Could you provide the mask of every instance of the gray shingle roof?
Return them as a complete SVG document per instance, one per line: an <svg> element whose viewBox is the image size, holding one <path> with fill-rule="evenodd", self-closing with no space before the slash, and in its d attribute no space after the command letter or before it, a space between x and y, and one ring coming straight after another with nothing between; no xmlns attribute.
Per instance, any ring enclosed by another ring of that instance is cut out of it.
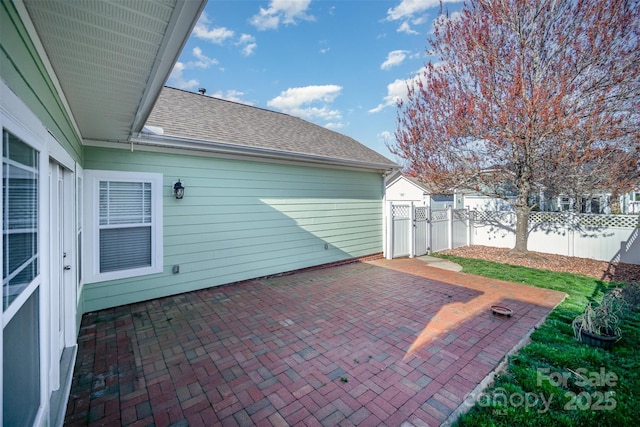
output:
<svg viewBox="0 0 640 427"><path fill-rule="evenodd" d="M391 168L399 166L380 154L351 138L328 129L289 115L169 87L164 87L147 121L147 126L162 127L165 137L174 137L216 143L230 144L239 148L250 148L276 152L281 155L289 153L294 158L298 155L342 163L347 162L375 165L384 168Z"/></svg>

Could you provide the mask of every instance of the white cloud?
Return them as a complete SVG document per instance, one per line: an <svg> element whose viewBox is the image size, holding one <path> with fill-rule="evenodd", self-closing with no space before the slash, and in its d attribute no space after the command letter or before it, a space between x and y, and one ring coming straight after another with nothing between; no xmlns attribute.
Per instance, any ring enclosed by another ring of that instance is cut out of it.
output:
<svg viewBox="0 0 640 427"><path fill-rule="evenodd" d="M411 18L415 15L424 12L425 10L439 6L441 0L401 0L399 5L387 11L387 19L393 21ZM449 0L449 2L454 2L460 0ZM443 3L448 1L444 0Z"/></svg>
<svg viewBox="0 0 640 427"><path fill-rule="evenodd" d="M250 43L255 42L255 37L254 37L251 35L243 33L243 35L242 33L238 42L240 44L246 44Z"/></svg>
<svg viewBox="0 0 640 427"><path fill-rule="evenodd" d="M192 55L197 59L193 61L183 62L178 61L174 66L168 80L168 84L171 86L187 90L192 90L199 85L199 81L195 79L187 79L184 74L184 72L196 68L203 69L207 69L214 65L218 65L218 60L214 58L211 58L205 55L200 47L197 46L192 49Z"/></svg>
<svg viewBox="0 0 640 427"><path fill-rule="evenodd" d="M321 47L319 51L320 54L325 54L329 52L330 51L330 47L328 45L328 40L320 40L319 45L320 43Z"/></svg>
<svg viewBox="0 0 640 427"><path fill-rule="evenodd" d="M387 86L387 94L384 98L384 102L367 112L371 113L375 113L379 112L388 107L395 107L399 99L405 99L407 92L407 80L398 79L388 85Z"/></svg>
<svg viewBox="0 0 640 427"><path fill-rule="evenodd" d="M242 33L236 45L237 45L242 47L241 51L242 55L247 56L252 55L257 47L257 45L255 37L251 35Z"/></svg>
<svg viewBox="0 0 640 427"><path fill-rule="evenodd" d="M277 29L280 24L297 24L298 20L303 20L312 21L316 18L306 13L312 0L271 0L269 7L265 9L261 7L258 13L250 19L250 23L255 26L258 30L262 30Z"/></svg>
<svg viewBox="0 0 640 427"><path fill-rule="evenodd" d="M203 54L202 50L198 46L192 49L192 53L199 61L190 62L186 64L187 69L193 66L199 68L206 69L213 65L218 64L218 60L214 58L210 58Z"/></svg>
<svg viewBox="0 0 640 427"><path fill-rule="evenodd" d="M381 65L380 68L384 70L387 70L393 67L401 64L407 56L408 51L402 50L395 50L388 53L387 58Z"/></svg>
<svg viewBox="0 0 640 427"><path fill-rule="evenodd" d="M453 3L463 1L461 0L401 0L399 4L395 7L387 10L387 21L402 21L397 31L409 34L418 34L418 32L412 29L411 25L419 25L425 22L424 16L421 16L425 11L434 8L439 7L441 2L444 3Z"/></svg>
<svg viewBox="0 0 640 427"><path fill-rule="evenodd" d="M218 27L216 28L210 27L210 21L206 13L203 12L197 22L193 30L193 35L201 39L206 40L212 43L221 45L228 39L234 37L234 31L230 30L225 27Z"/></svg>
<svg viewBox="0 0 640 427"><path fill-rule="evenodd" d="M191 90L198 86L199 82L195 79L185 80L183 73L186 65L181 62L176 62L169 77L168 81L169 85L177 88L187 90Z"/></svg>
<svg viewBox="0 0 640 427"><path fill-rule="evenodd" d="M426 16L421 16L417 18L416 18L411 21L413 23L411 24L418 25L423 24L427 22L427 20Z"/></svg>
<svg viewBox="0 0 640 427"><path fill-rule="evenodd" d="M368 110L369 113L377 113L388 107L395 107L400 99L406 100L407 94L407 88L414 85L424 78L427 67L423 66L411 77L407 79L397 79L393 82L387 85L387 95L383 98L383 102L372 109ZM442 67L444 64L441 62L437 62L432 65L436 68Z"/></svg>
<svg viewBox="0 0 640 427"><path fill-rule="evenodd" d="M323 126L329 129L340 129L344 127L345 126L343 123L339 122L331 122L327 123Z"/></svg>
<svg viewBox="0 0 640 427"><path fill-rule="evenodd" d="M218 91L210 95L213 97L219 98L247 105L254 105L252 102L242 99L242 96L246 94L242 91L232 90L227 90L226 92Z"/></svg>
<svg viewBox="0 0 640 427"><path fill-rule="evenodd" d="M309 120L318 119L329 121L331 126L335 127L342 126L336 122L341 119L342 115L339 110L329 108L329 106L341 92L342 87L335 85L314 85L305 87L291 88L284 91L278 96L268 101L267 105L288 114Z"/></svg>
<svg viewBox="0 0 640 427"><path fill-rule="evenodd" d="M397 79L393 82L387 85L387 95L383 98L383 102L374 108L367 111L370 113L377 113L388 107L395 107L400 99L406 99L408 86L421 79L425 69L423 66L412 78L406 79Z"/></svg>
<svg viewBox="0 0 640 427"><path fill-rule="evenodd" d="M241 52L243 56L249 56L253 54L257 46L257 44L255 43L251 43L246 45L242 48Z"/></svg>
<svg viewBox="0 0 640 427"><path fill-rule="evenodd" d="M413 35L419 34L419 32L412 29L408 21L404 21L406 22L402 22L400 26L398 27L396 31L402 33Z"/></svg>
<svg viewBox="0 0 640 427"><path fill-rule="evenodd" d="M391 141L395 138L393 134L391 132L387 131L382 131L377 135L380 140L386 143Z"/></svg>
<svg viewBox="0 0 640 427"><path fill-rule="evenodd" d="M291 88L284 91L277 97L269 101L268 105L285 110L284 109L317 101L328 102L332 102L340 93L343 87L335 85L313 85L311 86Z"/></svg>
<svg viewBox="0 0 640 427"><path fill-rule="evenodd" d="M324 120L328 121L333 120L339 120L343 117L340 111L335 109L330 109L327 105L320 108L316 107L305 107L293 108L286 112L287 114L308 120Z"/></svg>

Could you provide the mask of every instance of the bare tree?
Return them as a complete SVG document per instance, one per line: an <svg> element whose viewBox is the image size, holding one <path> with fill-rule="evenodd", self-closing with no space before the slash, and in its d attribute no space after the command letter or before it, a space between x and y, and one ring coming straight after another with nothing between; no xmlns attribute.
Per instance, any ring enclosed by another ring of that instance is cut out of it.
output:
<svg viewBox="0 0 640 427"><path fill-rule="evenodd" d="M388 148L405 161L407 172L418 177L437 191L460 188L507 200L505 189L516 187L516 243L512 253L527 253L528 221L535 189L542 187L560 194L565 189L586 188L597 184L598 189L621 192L638 173L640 118L640 12L639 1L619 0L608 2L597 0L470 0L460 13L441 15L429 40L436 62L428 62L422 76L408 85L407 99L398 103L398 125L395 142Z"/></svg>

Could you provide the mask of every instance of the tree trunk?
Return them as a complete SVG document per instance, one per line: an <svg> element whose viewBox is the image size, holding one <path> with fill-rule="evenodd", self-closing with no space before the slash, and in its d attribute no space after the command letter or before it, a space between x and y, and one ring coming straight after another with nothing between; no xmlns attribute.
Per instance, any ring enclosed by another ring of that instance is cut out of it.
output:
<svg viewBox="0 0 640 427"><path fill-rule="evenodd" d="M609 201L610 213L613 214L620 214L621 212L620 198L618 192L614 191L610 197Z"/></svg>
<svg viewBox="0 0 640 427"><path fill-rule="evenodd" d="M514 248L509 252L516 255L524 255L528 254L527 244L528 240L528 233L529 207L525 204L523 205L519 203L516 206L516 240Z"/></svg>
<svg viewBox="0 0 640 427"><path fill-rule="evenodd" d="M523 173L520 176L517 181L518 192L515 205L516 211L516 240L514 248L509 252L514 255L527 255L528 253L527 245L528 239L528 225L530 209L529 202L529 197L531 190L531 186L530 181L531 177L530 168L524 167Z"/></svg>

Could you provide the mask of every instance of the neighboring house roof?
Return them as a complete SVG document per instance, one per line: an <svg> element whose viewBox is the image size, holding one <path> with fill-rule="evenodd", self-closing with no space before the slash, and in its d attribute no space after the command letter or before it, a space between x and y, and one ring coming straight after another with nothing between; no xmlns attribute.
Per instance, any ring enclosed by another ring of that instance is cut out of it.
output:
<svg viewBox="0 0 640 427"><path fill-rule="evenodd" d="M179 146L180 141L209 151L255 156L333 164L374 169L383 171L398 167L398 165L380 154L349 137L290 115L174 88L164 87L147 121L147 129L160 128L154 132L139 135L134 141L138 143L165 141L165 145Z"/></svg>
<svg viewBox="0 0 640 427"><path fill-rule="evenodd" d="M132 0L64 1L25 0L15 4L27 28L33 26L37 35L36 50L50 61L45 64L68 112L74 119L81 137L86 140L126 141L141 130L156 99L175 63L207 0L165 0L161 2Z"/></svg>

